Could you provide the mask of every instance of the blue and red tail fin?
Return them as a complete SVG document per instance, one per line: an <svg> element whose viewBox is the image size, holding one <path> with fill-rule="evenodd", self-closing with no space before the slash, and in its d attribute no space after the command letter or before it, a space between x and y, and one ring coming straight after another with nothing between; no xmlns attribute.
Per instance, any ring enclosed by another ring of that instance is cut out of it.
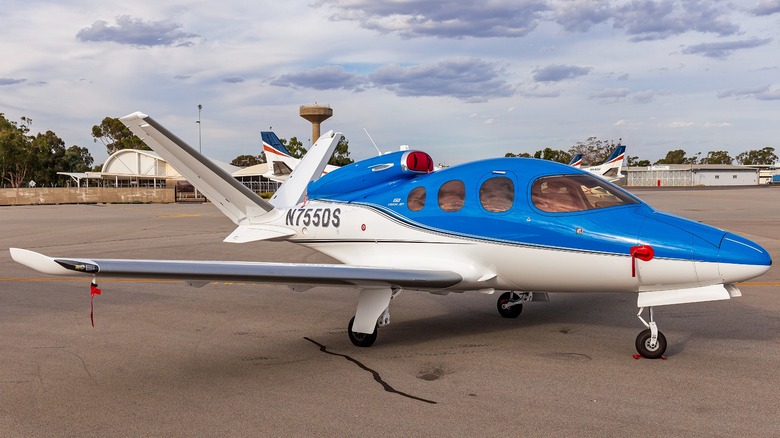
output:
<svg viewBox="0 0 780 438"><path fill-rule="evenodd" d="M622 145L618 145L613 151L611 155L609 156L604 164L622 163L625 157L626 146Z"/></svg>
<svg viewBox="0 0 780 438"><path fill-rule="evenodd" d="M582 160L583 156L582 154L575 154L569 163L569 165L576 168L580 168L582 164Z"/></svg>
<svg viewBox="0 0 780 438"><path fill-rule="evenodd" d="M270 131L261 131L261 137L263 144L263 148L264 152L282 156L286 157L290 157L292 156L274 132Z"/></svg>

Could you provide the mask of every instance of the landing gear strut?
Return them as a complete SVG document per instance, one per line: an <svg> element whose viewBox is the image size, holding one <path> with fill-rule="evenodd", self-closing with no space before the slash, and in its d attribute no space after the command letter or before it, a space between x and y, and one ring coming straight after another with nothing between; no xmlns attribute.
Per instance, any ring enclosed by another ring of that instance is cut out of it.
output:
<svg viewBox="0 0 780 438"><path fill-rule="evenodd" d="M649 359L656 359L662 357L667 347L667 342L664 335L658 329L654 319L653 307L649 307L650 322L645 321L641 316L645 307L639 309L637 316L647 329L640 332L636 339L635 345L638 353L643 357Z"/></svg>
<svg viewBox="0 0 780 438"><path fill-rule="evenodd" d="M532 300L533 296L531 292L526 292L518 293L514 291L509 291L500 295L497 301L497 309L500 315L505 318L516 318L521 314L523 307L523 303Z"/></svg>

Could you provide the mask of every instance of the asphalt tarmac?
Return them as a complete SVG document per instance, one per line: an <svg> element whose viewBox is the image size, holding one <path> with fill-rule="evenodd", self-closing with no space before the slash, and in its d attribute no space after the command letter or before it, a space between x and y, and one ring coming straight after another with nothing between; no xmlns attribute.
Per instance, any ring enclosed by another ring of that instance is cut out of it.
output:
<svg viewBox="0 0 780 438"><path fill-rule="evenodd" d="M780 268L775 265L767 274L740 286L744 296L728 301L660 307L655 316L668 341L667 360L634 360L634 340L642 327L636 316L635 294L552 294L550 303L529 303L516 321L498 317L493 296L474 293L439 296L405 291L392 302L392 324L380 330L376 345L365 350L351 346L345 330L357 302L355 290L319 287L300 294L280 285L216 283L193 289L182 282L98 279L103 292L94 298L94 329L90 324L89 280L47 277L11 261L7 247L22 247L61 257L257 260L292 262L331 262L327 257L293 244L262 242L239 245L221 242L235 227L211 205L178 204L174 205L73 205L0 208L0 436L15 436L555 436L780 436ZM758 242L777 257L780 253L780 188L635 191L656 208L722 227Z"/></svg>

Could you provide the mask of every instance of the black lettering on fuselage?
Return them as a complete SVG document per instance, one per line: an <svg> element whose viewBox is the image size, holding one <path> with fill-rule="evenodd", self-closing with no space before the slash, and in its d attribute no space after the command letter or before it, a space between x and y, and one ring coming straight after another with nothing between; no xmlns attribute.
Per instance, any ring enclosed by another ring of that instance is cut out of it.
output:
<svg viewBox="0 0 780 438"><path fill-rule="evenodd" d="M331 227L338 228L340 225L340 216L341 212L340 208L332 209L328 208L306 209L303 208L295 210L291 209L286 212L285 224L289 226L310 226L326 228Z"/></svg>

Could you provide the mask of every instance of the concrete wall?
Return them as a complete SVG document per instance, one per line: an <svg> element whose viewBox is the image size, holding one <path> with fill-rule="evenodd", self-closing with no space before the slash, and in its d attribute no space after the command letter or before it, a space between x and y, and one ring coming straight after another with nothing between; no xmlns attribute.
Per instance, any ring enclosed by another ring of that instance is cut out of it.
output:
<svg viewBox="0 0 780 438"><path fill-rule="evenodd" d="M87 188L36 188L0 189L0 205L23 205L56 204L105 203L174 203L174 188L119 188L89 187Z"/></svg>

